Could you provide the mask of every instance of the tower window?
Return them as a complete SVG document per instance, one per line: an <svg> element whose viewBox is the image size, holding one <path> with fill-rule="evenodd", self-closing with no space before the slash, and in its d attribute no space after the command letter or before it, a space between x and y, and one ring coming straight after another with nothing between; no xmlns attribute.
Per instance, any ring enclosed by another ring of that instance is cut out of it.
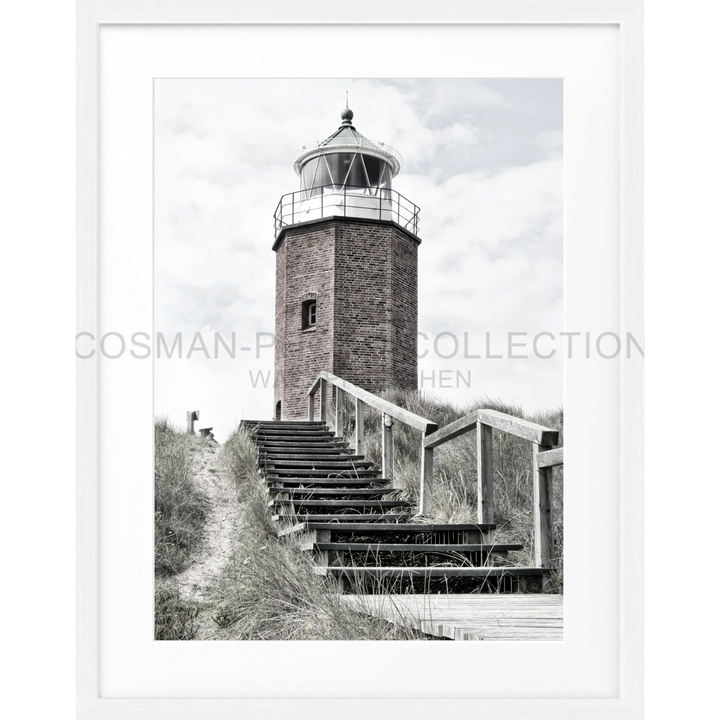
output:
<svg viewBox="0 0 720 720"><path fill-rule="evenodd" d="M308 329L316 326L317 305L316 300L312 299L303 302L302 307L302 329Z"/></svg>

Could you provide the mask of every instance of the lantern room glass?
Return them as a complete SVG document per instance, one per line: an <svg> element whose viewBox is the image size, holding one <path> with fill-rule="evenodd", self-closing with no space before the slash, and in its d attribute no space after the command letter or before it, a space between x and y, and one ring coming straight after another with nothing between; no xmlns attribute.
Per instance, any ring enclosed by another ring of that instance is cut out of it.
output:
<svg viewBox="0 0 720 720"><path fill-rule="evenodd" d="M327 189L331 192L341 192L345 191L382 197L385 193L380 191L391 189L392 174L388 163L376 157L359 153L328 153L309 160L303 165L301 175L302 189L308 191L307 197L313 197L325 192L322 187L333 186Z"/></svg>

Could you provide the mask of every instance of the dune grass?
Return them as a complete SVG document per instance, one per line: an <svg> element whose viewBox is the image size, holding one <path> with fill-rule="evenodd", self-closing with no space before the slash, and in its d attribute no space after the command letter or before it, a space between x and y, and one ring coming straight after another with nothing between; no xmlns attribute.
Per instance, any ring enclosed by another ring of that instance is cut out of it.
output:
<svg viewBox="0 0 720 720"><path fill-rule="evenodd" d="M241 427L226 442L223 449L224 470L234 479L238 494L240 518L240 531L230 560L217 584L210 612L216 628L212 639L225 640L395 640L418 639L416 632L352 610L342 599L338 586L315 574L312 557L300 549L299 540L293 537L278 538L267 507L268 497L257 463L257 450L248 432Z"/></svg>
<svg viewBox="0 0 720 720"><path fill-rule="evenodd" d="M205 518L208 507L207 500L193 481L193 456L199 449L201 441L197 436L185 434L175 427L165 418L158 418L155 423L155 571L157 577L169 577L185 569L201 546Z"/></svg>
<svg viewBox="0 0 720 720"><path fill-rule="evenodd" d="M171 581L160 579L156 581L155 594L155 640L190 640L194 639L199 628L198 617L200 610L199 606L195 603L185 601Z"/></svg>
<svg viewBox="0 0 720 720"><path fill-rule="evenodd" d="M202 547L205 520L208 509L208 501L195 484L193 457L200 450L201 442L196 436L187 435L170 423L167 418L160 417L155 420L155 636L156 640L192 640L198 629L197 619L199 607L183 600L173 582L173 577L189 566Z"/></svg>

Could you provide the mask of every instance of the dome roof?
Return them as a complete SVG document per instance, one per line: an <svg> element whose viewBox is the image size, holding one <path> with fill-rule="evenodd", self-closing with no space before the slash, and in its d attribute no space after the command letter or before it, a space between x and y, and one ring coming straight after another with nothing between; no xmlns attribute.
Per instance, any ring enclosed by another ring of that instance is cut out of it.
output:
<svg viewBox="0 0 720 720"><path fill-rule="evenodd" d="M305 145L294 161L294 167L296 174L301 175L302 166L311 159L326 154L342 152L356 152L377 157L387 162L391 169L393 177L397 175L402 165L402 158L399 152L384 143L370 140L357 131L352 123L354 114L348 107L341 112L342 125L335 132L326 139L311 147Z"/></svg>

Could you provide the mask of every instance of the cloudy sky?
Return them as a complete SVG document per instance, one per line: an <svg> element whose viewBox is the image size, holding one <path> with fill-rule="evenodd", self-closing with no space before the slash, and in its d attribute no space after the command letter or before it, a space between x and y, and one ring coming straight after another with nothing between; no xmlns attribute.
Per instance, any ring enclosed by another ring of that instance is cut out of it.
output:
<svg viewBox="0 0 720 720"><path fill-rule="evenodd" d="M543 339L538 346L543 355L558 347L554 359L534 358L531 339L539 332L561 332L563 315L562 81L558 79L242 80L169 79L155 81L155 330L169 339L182 332L183 358L155 360L155 411L182 424L187 409L200 410L200 427L212 425L222 441L240 419L271 416L273 351L257 345L269 345L274 323L273 213L281 195L300 189L291 161L303 145L324 139L338 127L347 90L357 130L372 140L387 142L403 155L404 165L392 186L421 208L419 232L419 330L428 336L419 342L422 389L464 403L484 395L515 402L530 410L562 405L562 364L560 347ZM235 333L236 359L230 359L221 345L215 360L214 333L221 333L228 344ZM508 332L529 334L513 339L530 347L508 351ZM210 360L197 340L188 359L195 333L202 333ZM487 337L491 353L503 358L487 359ZM508 357L529 354L529 359Z"/></svg>

